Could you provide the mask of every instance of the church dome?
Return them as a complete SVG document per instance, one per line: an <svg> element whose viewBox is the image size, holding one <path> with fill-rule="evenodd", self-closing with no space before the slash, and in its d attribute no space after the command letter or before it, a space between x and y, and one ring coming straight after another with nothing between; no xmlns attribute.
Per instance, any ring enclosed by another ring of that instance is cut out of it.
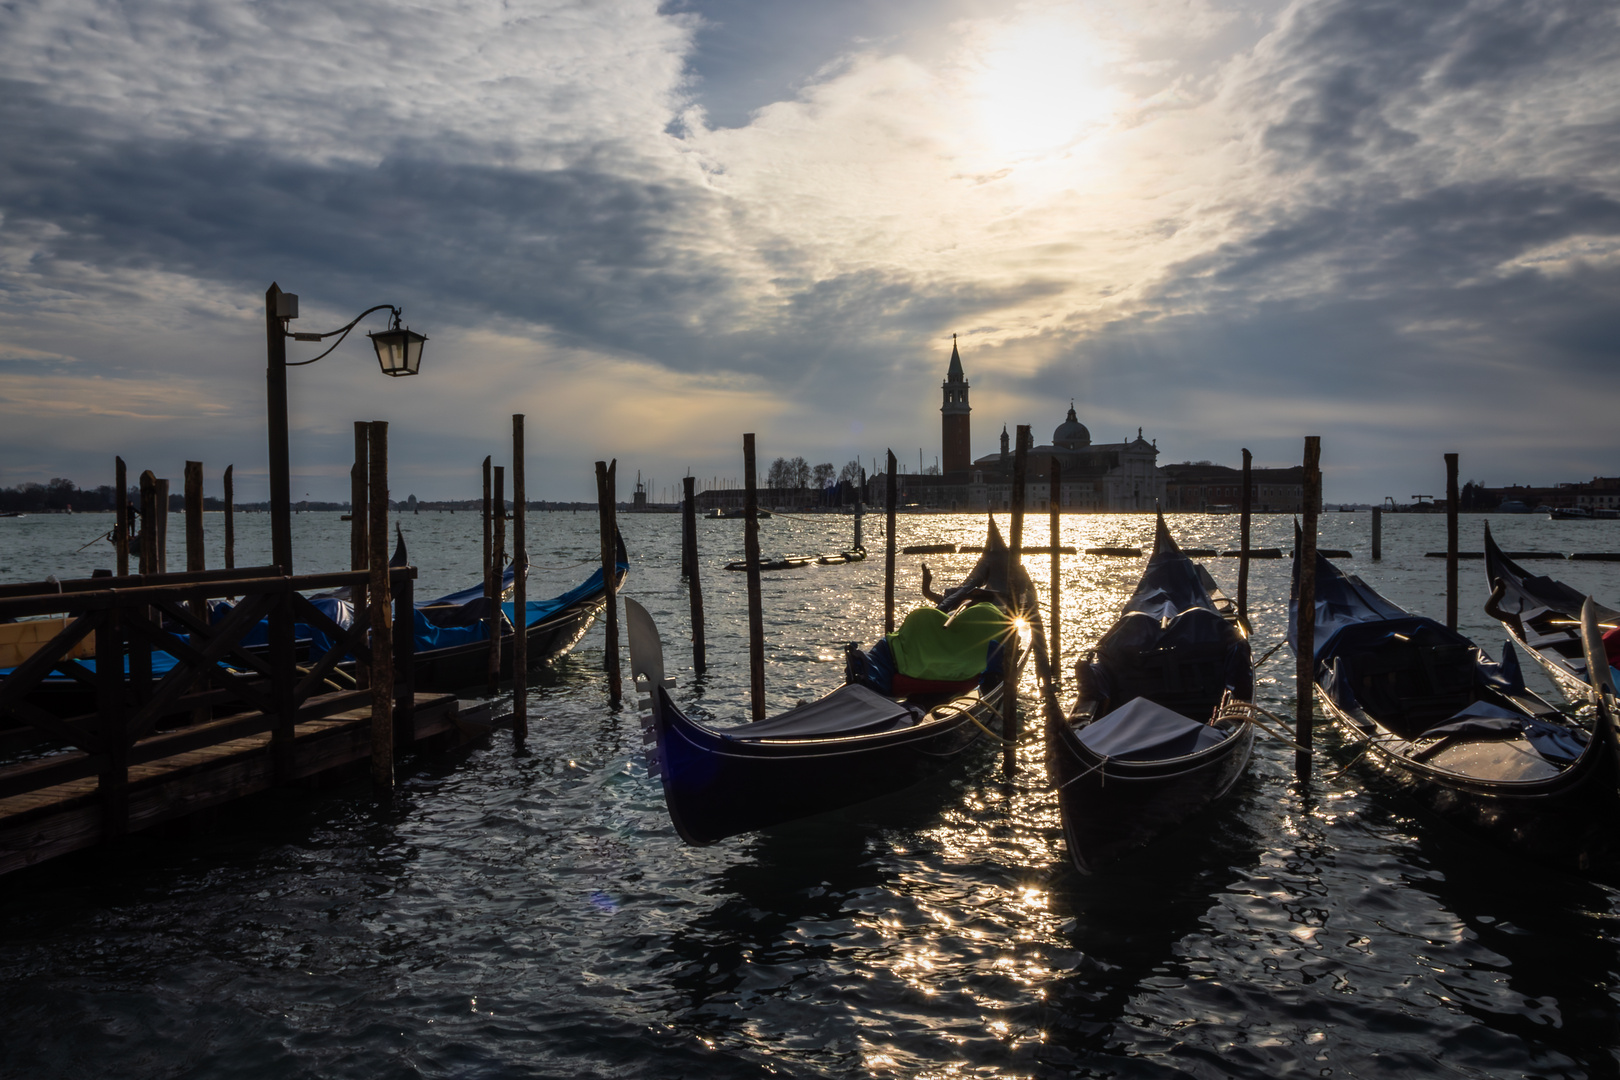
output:
<svg viewBox="0 0 1620 1080"><path fill-rule="evenodd" d="M1077 418L1072 402L1065 421L1054 430L1053 444L1071 449L1089 446L1091 441L1089 431Z"/></svg>

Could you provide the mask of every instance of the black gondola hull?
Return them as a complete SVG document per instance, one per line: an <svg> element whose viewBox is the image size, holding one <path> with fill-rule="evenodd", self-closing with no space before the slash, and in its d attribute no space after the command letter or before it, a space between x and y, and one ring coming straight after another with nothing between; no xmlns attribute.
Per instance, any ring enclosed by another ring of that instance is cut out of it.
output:
<svg viewBox="0 0 1620 1080"><path fill-rule="evenodd" d="M448 692L487 681L490 646L486 640L449 648L419 652L415 657L414 671L417 689ZM599 594L581 601L528 628L528 662L531 667L548 663L567 653L582 639L605 606L605 597ZM509 632L502 636L500 679L513 678L514 635Z"/></svg>
<svg viewBox="0 0 1620 1080"><path fill-rule="evenodd" d="M1511 784L1472 780L1424 766L1394 749L1400 743L1367 746L1363 761L1377 772L1380 780L1422 809L1483 840L1514 850L1530 859L1578 872L1613 863L1618 852L1615 831L1618 827L1615 792L1620 775L1609 739L1593 738L1582 757L1557 776L1541 782ZM1341 735L1359 748L1367 739L1361 722L1322 693L1317 698Z"/></svg>
<svg viewBox="0 0 1620 1080"><path fill-rule="evenodd" d="M1100 758L1081 741L1073 727L1059 729L1049 748L1048 766L1057 787L1066 843L1075 866L1085 872L1093 872L1176 827L1228 793L1244 774L1253 749L1254 727L1245 723L1219 744L1203 752L1178 758L1140 762Z"/></svg>
<svg viewBox="0 0 1620 1080"><path fill-rule="evenodd" d="M698 845L847 807L902 790L951 766L969 752L982 733L969 714L987 725L993 723L1000 696L996 691L957 699L953 708L912 728L866 736L807 740L746 741L728 738L687 718L660 686L654 721L657 729L657 763L671 820L684 841Z"/></svg>

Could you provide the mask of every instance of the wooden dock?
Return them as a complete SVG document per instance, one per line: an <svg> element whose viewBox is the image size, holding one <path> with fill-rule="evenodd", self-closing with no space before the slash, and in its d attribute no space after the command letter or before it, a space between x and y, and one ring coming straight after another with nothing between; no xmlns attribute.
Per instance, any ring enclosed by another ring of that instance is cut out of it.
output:
<svg viewBox="0 0 1620 1080"><path fill-rule="evenodd" d="M467 715L454 695L415 692L412 620L404 619L373 635L368 607L355 605L340 626L311 600L364 594L369 571L291 577L261 566L244 570L206 571L0 586L0 622L43 618L53 632L47 641L31 641L0 683L0 875L280 786L300 786L350 775L358 762L382 760L389 779L395 749L452 746L490 731L489 717ZM410 611L414 567L386 569L395 603ZM231 604L210 616L208 602L219 597ZM311 640L324 634L329 646L317 654ZM167 667L159 676L154 661L161 655Z"/></svg>
<svg viewBox="0 0 1620 1080"><path fill-rule="evenodd" d="M324 775L347 773L346 767L369 759L371 746L369 705L298 722L293 730L292 761L285 778L278 778L268 719L259 714L225 719L136 742L128 771L126 831L138 831L283 785L312 781ZM104 816L97 775L0 796L0 875L100 843L104 836ZM413 743L449 747L489 731L488 725L460 723L460 702L452 695L416 694ZM0 790L14 789L37 777L82 763L89 755L77 750L0 769Z"/></svg>

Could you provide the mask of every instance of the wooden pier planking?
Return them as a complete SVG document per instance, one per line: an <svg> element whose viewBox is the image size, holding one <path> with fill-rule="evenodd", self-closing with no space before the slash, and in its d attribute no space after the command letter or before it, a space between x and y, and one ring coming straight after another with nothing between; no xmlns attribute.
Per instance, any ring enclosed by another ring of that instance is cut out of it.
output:
<svg viewBox="0 0 1620 1080"><path fill-rule="evenodd" d="M231 728L262 730L200 747L194 744L202 734L193 729L162 733L137 742L132 749L128 778L128 832L138 831L275 787L276 783L269 718L252 714L211 721L215 736L228 734ZM99 844L104 836L102 805L97 793L98 779L93 775L0 798L0 875ZM363 702L324 716L320 697L306 703L313 708L293 728L291 780L310 780L370 757L370 704ZM451 735L456 741L481 734L487 727L462 732L455 695L416 694L413 714L415 742ZM177 751L143 761L142 749ZM0 770L0 777L13 769L38 768L52 759ZM332 694L331 699L353 698L353 694Z"/></svg>

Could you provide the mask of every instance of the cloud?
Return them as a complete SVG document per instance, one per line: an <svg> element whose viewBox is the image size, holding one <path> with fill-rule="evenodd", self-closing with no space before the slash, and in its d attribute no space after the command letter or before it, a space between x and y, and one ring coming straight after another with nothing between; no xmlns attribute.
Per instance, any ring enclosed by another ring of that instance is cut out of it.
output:
<svg viewBox="0 0 1620 1080"><path fill-rule="evenodd" d="M1403 466L1398 441L1451 440L1491 469L1594 472L1615 448L1610 424L1576 432L1557 416L1559 389L1579 384L1584 418L1620 404L1613 359L1620 348L1620 33L1612 4L1454 0L1428 5L1329 0L1223 8L1191 0L1146 4L896 5L876 15L691 2L540 3L517 10L485 0L444 8L201 0L175 5L66 0L0 10L0 140L25 152L0 158L0 387L21 376L17 400L105 381L158 424L163 405L137 386L173 387L173 405L196 406L193 434L254 469L262 391L262 292L272 278L303 296L303 328L328 330L374 302L398 303L431 340L422 378L382 387L353 342L293 388L303 465L341 477L349 418L382 414L410 429L400 467L454 473L517 408L571 410L544 453L583 498L589 475L568 457L615 456L650 473L734 473L735 435L757 429L781 451L829 461L939 441L935 392L953 331L961 333L983 452L1003 422L1056 423L1072 394L1099 439L1146 426L1171 458L1231 459L1240 441L1286 459L1309 424L1364 469L1364 487L1328 496L1378 498ZM66 459L88 451L44 425L31 433ZM130 428L117 440L178 447L176 434ZM586 422L605 401L625 423Z"/></svg>

